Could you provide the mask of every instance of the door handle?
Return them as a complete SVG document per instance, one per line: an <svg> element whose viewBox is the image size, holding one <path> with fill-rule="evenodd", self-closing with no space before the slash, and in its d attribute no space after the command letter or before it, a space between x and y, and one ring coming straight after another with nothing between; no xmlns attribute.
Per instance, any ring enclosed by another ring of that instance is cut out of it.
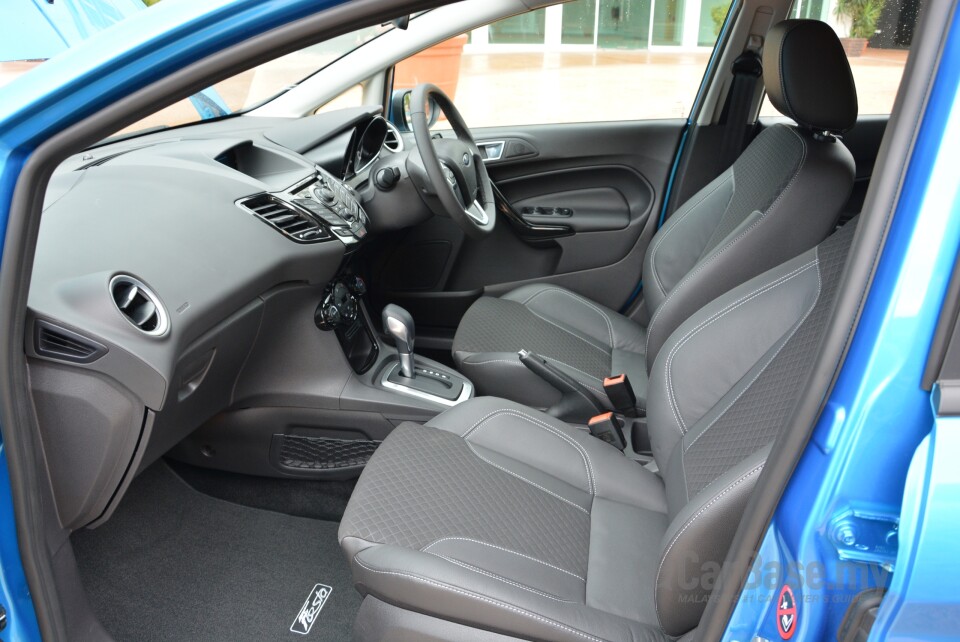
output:
<svg viewBox="0 0 960 642"><path fill-rule="evenodd" d="M484 162L490 162L500 160L503 156L506 142L501 140L502 141L488 141L478 142L477 145L481 152L481 156Z"/></svg>

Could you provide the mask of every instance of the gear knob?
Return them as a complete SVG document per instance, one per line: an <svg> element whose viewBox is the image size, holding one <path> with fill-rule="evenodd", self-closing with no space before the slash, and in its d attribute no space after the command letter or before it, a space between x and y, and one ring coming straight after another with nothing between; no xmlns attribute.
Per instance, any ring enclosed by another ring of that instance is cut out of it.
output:
<svg viewBox="0 0 960 642"><path fill-rule="evenodd" d="M383 308L382 317L384 330L393 337L399 354L402 376L409 378L414 378L414 363L413 358L415 334L415 323L410 313L403 308L394 304L389 304Z"/></svg>

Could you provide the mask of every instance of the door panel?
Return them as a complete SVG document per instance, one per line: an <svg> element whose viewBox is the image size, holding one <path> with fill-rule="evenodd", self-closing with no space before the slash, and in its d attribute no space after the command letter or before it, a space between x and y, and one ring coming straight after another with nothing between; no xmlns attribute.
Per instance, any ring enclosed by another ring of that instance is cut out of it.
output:
<svg viewBox="0 0 960 642"><path fill-rule="evenodd" d="M655 192L648 181L635 170L620 165L602 165L538 173L497 182L501 192L525 221L535 225L560 225L568 227L572 233L555 240L563 252L554 272L561 274L609 265L624 258L636 243L650 215ZM568 210L562 214L537 214L537 206L543 211Z"/></svg>
<svg viewBox="0 0 960 642"><path fill-rule="evenodd" d="M527 282L546 282L564 286L617 310L629 299L639 279L644 253L655 226L665 185L683 124L680 119L626 123L561 124L505 129L479 129L473 132L477 141L506 142L501 160L488 162L488 171L503 196L495 232L481 240L468 239L449 218L436 217L389 240L374 256L370 271L371 293L376 307L391 301L408 308L418 322L418 345L446 347L465 309L482 294L499 295ZM522 143L523 154L510 155L511 143Z"/></svg>

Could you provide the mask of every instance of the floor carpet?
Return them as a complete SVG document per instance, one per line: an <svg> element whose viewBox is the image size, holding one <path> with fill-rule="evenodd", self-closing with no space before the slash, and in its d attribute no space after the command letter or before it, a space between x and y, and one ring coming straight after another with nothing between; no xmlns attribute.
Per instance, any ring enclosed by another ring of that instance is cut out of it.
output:
<svg viewBox="0 0 960 642"><path fill-rule="evenodd" d="M197 492L161 461L137 477L112 518L98 529L80 531L71 536L84 584L98 618L117 641L182 640L348 640L361 598L353 588L350 572L336 539L338 523L298 517L232 503ZM333 589L314 621L308 636L291 631L297 620L300 629L310 617L298 618L305 607L324 590L320 585Z"/></svg>

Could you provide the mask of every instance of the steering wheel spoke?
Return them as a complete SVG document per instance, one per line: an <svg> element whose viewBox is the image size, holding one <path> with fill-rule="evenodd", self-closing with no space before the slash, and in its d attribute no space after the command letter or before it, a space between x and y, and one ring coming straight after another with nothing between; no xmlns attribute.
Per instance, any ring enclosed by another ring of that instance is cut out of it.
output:
<svg viewBox="0 0 960 642"><path fill-rule="evenodd" d="M483 207L478 201L474 200L469 207L465 209L468 216L469 216L480 225L486 225L489 221L489 217Z"/></svg>

